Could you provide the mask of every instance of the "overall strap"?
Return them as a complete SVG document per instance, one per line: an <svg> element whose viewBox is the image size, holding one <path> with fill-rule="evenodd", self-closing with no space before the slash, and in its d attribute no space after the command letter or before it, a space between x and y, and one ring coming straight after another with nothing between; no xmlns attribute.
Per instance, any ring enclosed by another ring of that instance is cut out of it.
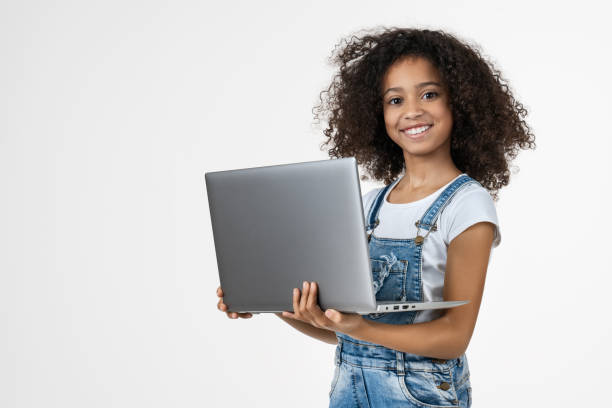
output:
<svg viewBox="0 0 612 408"><path fill-rule="evenodd" d="M416 225L418 229L423 229L428 231L431 229L436 230L437 228L436 223L437 219L442 211L451 201L458 191L467 186L478 182L467 175L461 175L442 192L427 210L419 221L417 221Z"/></svg>
<svg viewBox="0 0 612 408"><path fill-rule="evenodd" d="M378 214L384 198L387 192L394 183L391 183L380 190L380 191L376 196L369 210L367 219L366 232L370 232L377 226L379 222L378 218Z"/></svg>

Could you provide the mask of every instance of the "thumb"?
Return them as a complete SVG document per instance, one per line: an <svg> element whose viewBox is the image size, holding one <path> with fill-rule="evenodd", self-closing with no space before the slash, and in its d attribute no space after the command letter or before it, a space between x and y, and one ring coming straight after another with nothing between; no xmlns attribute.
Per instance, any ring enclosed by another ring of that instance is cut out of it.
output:
<svg viewBox="0 0 612 408"><path fill-rule="evenodd" d="M325 312L325 316L329 319L336 323L339 323L342 317L340 312L337 311L333 309L327 309Z"/></svg>

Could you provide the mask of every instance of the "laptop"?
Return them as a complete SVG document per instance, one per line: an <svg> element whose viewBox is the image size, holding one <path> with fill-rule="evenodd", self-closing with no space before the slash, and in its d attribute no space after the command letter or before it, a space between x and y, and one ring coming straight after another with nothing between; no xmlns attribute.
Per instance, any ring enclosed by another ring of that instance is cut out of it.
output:
<svg viewBox="0 0 612 408"><path fill-rule="evenodd" d="M272 313L292 310L292 288L301 288L303 281L317 281L319 290L318 299L321 309L331 308L344 312L364 314L449 308L469 303L465 301L415 302L376 302L374 291L356 158L346 158L204 173L220 282L224 292L224 300L230 312Z"/></svg>

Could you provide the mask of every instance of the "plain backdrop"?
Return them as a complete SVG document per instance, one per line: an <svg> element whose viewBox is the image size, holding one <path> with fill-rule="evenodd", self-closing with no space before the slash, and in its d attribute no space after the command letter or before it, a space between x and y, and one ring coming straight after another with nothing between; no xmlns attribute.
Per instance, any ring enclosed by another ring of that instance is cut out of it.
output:
<svg viewBox="0 0 612 408"><path fill-rule="evenodd" d="M528 120L536 136L537 150L520 153L510 185L502 190L497 205L503 242L493 253L478 324L468 351L475 407L560 406L606 405L612 329L610 314L610 173L611 55L607 38L612 35L605 3L450 1L224 1L2 1L0 12L0 407L325 407L333 371L333 347L304 336L272 315L259 316L246 321L232 321L216 310L218 277L204 182L205 171L324 159L322 128L313 123L311 110L334 73L327 60L337 41L366 27L401 26L444 29L476 45L500 68L516 96L530 110ZM382 184L367 181L363 193Z"/></svg>

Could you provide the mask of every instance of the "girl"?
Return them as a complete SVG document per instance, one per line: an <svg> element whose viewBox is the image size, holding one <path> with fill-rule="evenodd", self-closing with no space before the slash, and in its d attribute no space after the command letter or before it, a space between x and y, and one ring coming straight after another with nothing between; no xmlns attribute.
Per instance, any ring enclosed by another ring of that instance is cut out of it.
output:
<svg viewBox="0 0 612 408"><path fill-rule="evenodd" d="M317 283L305 281L302 288L293 290L293 312L284 312L278 316L307 335L337 345L335 357L336 366L330 393L330 407L370 406L443 407L472 405L468 366L465 354L477 320L491 248L499 245L500 235L494 203L498 190L509 183L509 163L521 148L534 148L534 137L524 119L528 112L514 98L498 71L473 47L442 31L390 28L347 39L336 48L331 60L340 68L315 110L315 118L327 120L325 132L331 158L354 156L371 177L385 182L386 187L370 191L363 198L376 300L428 301L447 300L469 300L470 304L447 310L360 315L320 309L317 302ZM227 310L219 287L219 310ZM227 313L230 318L252 317L246 314Z"/></svg>

